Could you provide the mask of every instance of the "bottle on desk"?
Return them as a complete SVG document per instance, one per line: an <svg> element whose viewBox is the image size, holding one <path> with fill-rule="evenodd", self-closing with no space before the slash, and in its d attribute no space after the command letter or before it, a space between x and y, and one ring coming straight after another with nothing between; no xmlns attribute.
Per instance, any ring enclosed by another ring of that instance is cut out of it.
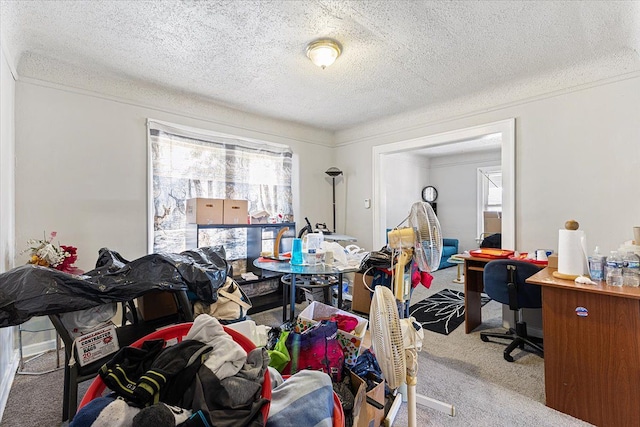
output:
<svg viewBox="0 0 640 427"><path fill-rule="evenodd" d="M625 286L636 287L640 286L640 259L635 253L631 252L627 252L622 259L623 263L623 285Z"/></svg>
<svg viewBox="0 0 640 427"><path fill-rule="evenodd" d="M617 251L611 251L609 255L606 260L605 271L605 276L607 285L614 286L623 286L622 267L622 260Z"/></svg>
<svg viewBox="0 0 640 427"><path fill-rule="evenodd" d="M606 261L606 257L599 252L599 248L600 247L596 246L593 254L588 257L589 271L590 276L592 280L597 281L601 281L605 279L604 273L604 269Z"/></svg>

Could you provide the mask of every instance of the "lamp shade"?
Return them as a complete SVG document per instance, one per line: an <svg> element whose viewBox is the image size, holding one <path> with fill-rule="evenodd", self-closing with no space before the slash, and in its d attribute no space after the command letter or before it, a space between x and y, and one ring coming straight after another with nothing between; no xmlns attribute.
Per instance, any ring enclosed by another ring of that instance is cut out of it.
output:
<svg viewBox="0 0 640 427"><path fill-rule="evenodd" d="M325 172L326 174L332 177L336 177L337 176L342 175L343 172L339 169L336 167L331 167L326 171Z"/></svg>
<svg viewBox="0 0 640 427"><path fill-rule="evenodd" d="M341 53L341 46L337 41L329 39L321 39L308 44L306 53L310 60L316 65L324 69L335 62L335 61Z"/></svg>

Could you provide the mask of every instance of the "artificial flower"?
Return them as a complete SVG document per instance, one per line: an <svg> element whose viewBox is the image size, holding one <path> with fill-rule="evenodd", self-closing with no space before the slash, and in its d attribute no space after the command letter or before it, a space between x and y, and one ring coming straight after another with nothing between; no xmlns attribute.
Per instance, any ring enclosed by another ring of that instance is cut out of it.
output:
<svg viewBox="0 0 640 427"><path fill-rule="evenodd" d="M55 244L53 240L58 233L54 231L50 235L49 239L45 238L41 240L33 239L27 240L30 247L23 252L32 252L28 263L56 269L65 272L72 272L76 270L76 266L73 265L77 259L77 248L72 246Z"/></svg>

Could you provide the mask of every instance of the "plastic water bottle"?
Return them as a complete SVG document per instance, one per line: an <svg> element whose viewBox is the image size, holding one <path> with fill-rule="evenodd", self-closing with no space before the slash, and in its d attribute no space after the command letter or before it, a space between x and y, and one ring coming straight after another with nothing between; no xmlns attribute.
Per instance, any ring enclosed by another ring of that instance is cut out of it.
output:
<svg viewBox="0 0 640 427"><path fill-rule="evenodd" d="M611 251L609 255L606 260L606 267L605 273L606 281L607 285L614 286L623 286L622 267L622 260L617 251Z"/></svg>
<svg viewBox="0 0 640 427"><path fill-rule="evenodd" d="M623 263L623 285L625 286L638 287L640 284L640 259L637 255L632 252L627 252L622 259Z"/></svg>
<svg viewBox="0 0 640 427"><path fill-rule="evenodd" d="M599 247L596 246L593 254L588 257L589 271L592 280L597 281L601 281L605 278L604 274L604 270L606 259L599 251Z"/></svg>

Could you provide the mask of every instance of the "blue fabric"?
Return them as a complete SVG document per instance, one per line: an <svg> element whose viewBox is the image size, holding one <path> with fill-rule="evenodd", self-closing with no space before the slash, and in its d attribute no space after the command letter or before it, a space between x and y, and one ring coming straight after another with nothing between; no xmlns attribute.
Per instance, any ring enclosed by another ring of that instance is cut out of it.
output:
<svg viewBox="0 0 640 427"><path fill-rule="evenodd" d="M69 425L69 427L87 427L92 425L105 407L114 402L115 396L110 396L96 398L88 403L79 410Z"/></svg>
<svg viewBox="0 0 640 427"><path fill-rule="evenodd" d="M541 269L532 263L522 261L504 260L495 260L486 264L484 268L483 278L485 291L490 298L504 304L509 304L509 295L508 291L509 275L507 268L508 264L516 266L514 277L514 282L517 286L518 308L541 308L542 304L541 299L541 286L529 284L524 281Z"/></svg>

